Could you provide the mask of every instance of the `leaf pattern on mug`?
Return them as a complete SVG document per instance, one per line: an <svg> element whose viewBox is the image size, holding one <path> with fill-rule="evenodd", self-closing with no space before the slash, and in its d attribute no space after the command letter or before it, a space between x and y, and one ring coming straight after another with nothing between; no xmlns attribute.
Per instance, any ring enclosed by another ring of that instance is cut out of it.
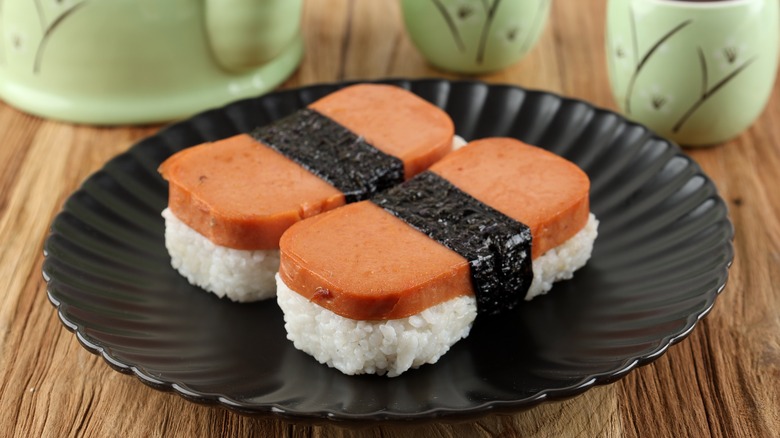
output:
<svg viewBox="0 0 780 438"><path fill-rule="evenodd" d="M733 80L743 71L758 59L757 55L746 60L747 46L743 43L739 43L733 38L728 38L723 44L712 52L712 58L720 70L727 73L711 85L713 61L708 61L701 46L696 47L695 55L698 59L701 86L698 97L687 108L671 128L672 133L677 133L705 102ZM640 56L637 23L642 16L636 12L642 8L635 8L633 3L629 8L629 26L633 52L633 71L629 78L624 99L624 110L628 115L632 114L632 100L637 79L643 68L652 56L673 51L670 47L672 37L694 22L693 19L684 20L664 33L645 53ZM661 91L657 85L652 85L650 90L644 90L639 93L649 109L655 112L666 113L672 108L673 96ZM616 64L621 64L628 56L623 43L608 33L608 47L612 47L613 55L608 57L612 70L616 69Z"/></svg>
<svg viewBox="0 0 780 438"><path fill-rule="evenodd" d="M654 95L651 100L652 105L655 110L660 110L666 102L666 98L663 96L658 95Z"/></svg>
<svg viewBox="0 0 780 438"><path fill-rule="evenodd" d="M56 15L53 17L47 17L44 10L41 0L34 0L43 35L37 47L33 67L33 73L38 74L40 70L44 52L52 34L62 23L67 17L89 2L87 0L80 2L76 0L53 0L51 3L58 7L55 10Z"/></svg>
<svg viewBox="0 0 780 438"><path fill-rule="evenodd" d="M729 38L724 41L721 47L712 52L712 56L716 60L719 70L722 72L730 71L743 60L747 51L747 46L743 43L739 43L733 38Z"/></svg>
<svg viewBox="0 0 780 438"><path fill-rule="evenodd" d="M672 128L672 132L677 133L687 121L699 108L703 104L716 93L735 78L745 69L751 65L757 58L757 56L748 59L740 64L727 75L719 81L710 87L709 84L709 74L707 60L701 47L697 47L701 76L701 86L700 97L693 103ZM734 56L732 64L737 61L737 57Z"/></svg>
<svg viewBox="0 0 780 438"><path fill-rule="evenodd" d="M633 59L633 55L629 46L621 36L614 36L608 35L608 48L611 52L611 56L606 57L611 65L611 69L618 71L614 69L625 70L633 70L635 66Z"/></svg>
<svg viewBox="0 0 780 438"><path fill-rule="evenodd" d="M28 39L27 35L23 32L17 29L13 29L8 32L8 40L11 50L16 53L26 53L28 46Z"/></svg>
<svg viewBox="0 0 780 438"><path fill-rule="evenodd" d="M463 20L465 20L472 16L475 12L472 6L468 5L462 5L457 8L456 16L457 14L458 19Z"/></svg>
<svg viewBox="0 0 780 438"><path fill-rule="evenodd" d="M674 97L669 93L663 90L661 86L657 84L653 84L649 89L643 90L640 94L643 102L646 102L648 108L655 112L664 114L668 113L674 101Z"/></svg>
<svg viewBox="0 0 780 438"><path fill-rule="evenodd" d="M724 56L726 57L727 61L729 64L733 64L736 60L738 55L737 50L736 48L732 47L727 47L723 49Z"/></svg>
<svg viewBox="0 0 780 438"><path fill-rule="evenodd" d="M430 0L443 18L456 46L460 52L466 52L466 45L459 24L468 21L481 19L482 21L475 57L476 64L483 64L487 55L488 46L487 42L491 32L491 28L496 17L498 8L502 0L481 0L468 3L461 2L448 9L441 0ZM511 43L522 40L520 46L524 52L532 41L533 36L538 28L540 19L543 15L551 0L540 0L536 13L530 20L531 26L523 26L517 23L513 24L506 28L494 30L494 35L504 42ZM473 3L479 3L481 7L477 7Z"/></svg>
<svg viewBox="0 0 780 438"><path fill-rule="evenodd" d="M451 34L456 45L461 52L465 52L465 44L460 33L459 29L456 24L453 17L442 3L440 0L431 0L439 12L442 16Z"/></svg>
<svg viewBox="0 0 780 438"><path fill-rule="evenodd" d="M634 70L629 79L624 102L624 108L627 114L632 114L632 98L636 81L643 68L654 54L658 52L660 48L664 46L670 38L691 24L694 20L688 19L678 24L662 35L661 38L654 42L646 52L640 58L639 53L639 44L637 28L637 18L643 15L638 15L633 5L629 9L629 21L633 46L634 62Z"/></svg>
<svg viewBox="0 0 780 438"><path fill-rule="evenodd" d="M482 64L484 61L486 45L487 41L487 37L489 33L490 27L495 17L495 14L501 0L493 0L493 4L488 7L487 13L481 32L480 39L477 51L476 60L477 64Z"/></svg>

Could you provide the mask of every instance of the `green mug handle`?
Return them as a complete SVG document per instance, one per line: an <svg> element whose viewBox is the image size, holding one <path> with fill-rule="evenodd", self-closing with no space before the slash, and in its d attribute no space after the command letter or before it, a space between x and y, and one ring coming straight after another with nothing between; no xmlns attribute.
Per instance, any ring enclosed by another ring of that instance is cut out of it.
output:
<svg viewBox="0 0 780 438"><path fill-rule="evenodd" d="M300 22L302 7L302 0L204 0L206 33L213 54L218 64L227 71L239 72L260 66L274 58L293 42L300 29Z"/></svg>

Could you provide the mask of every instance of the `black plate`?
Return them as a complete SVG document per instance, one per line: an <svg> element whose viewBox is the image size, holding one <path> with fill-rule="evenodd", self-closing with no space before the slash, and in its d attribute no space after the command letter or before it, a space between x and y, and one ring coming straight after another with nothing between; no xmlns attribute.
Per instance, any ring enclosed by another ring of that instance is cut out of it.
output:
<svg viewBox="0 0 780 438"><path fill-rule="evenodd" d="M171 268L163 240L164 225L159 213L167 204L167 187L156 171L162 160L182 148L244 132L288 114L345 84L312 86L241 101L170 126L108 162L68 199L46 242L44 270L50 301L57 307L60 319L89 351L101 355L114 369L135 375L155 388L173 391L197 402L215 403L243 412L269 414L292 420L400 420L457 419L530 407L542 401L576 395L595 385L613 382L638 366L650 362L690 333L697 321L709 311L726 281L732 257L733 228L727 217L727 209L712 183L678 147L612 112L544 92L468 81L424 80L389 80L444 108L452 116L459 135L467 139L508 135L548 149L577 163L592 179L592 210L602 222L591 261L570 281L558 283L548 295L534 300L511 316L477 321L469 338L456 344L436 365L427 365L394 378L371 376L349 377L316 362L286 340L282 316L275 302L237 305L194 288Z"/></svg>

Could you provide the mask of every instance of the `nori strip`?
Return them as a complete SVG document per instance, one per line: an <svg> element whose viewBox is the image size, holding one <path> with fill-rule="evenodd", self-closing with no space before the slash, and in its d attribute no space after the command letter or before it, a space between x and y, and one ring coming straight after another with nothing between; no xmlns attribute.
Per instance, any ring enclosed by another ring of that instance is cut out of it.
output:
<svg viewBox="0 0 780 438"><path fill-rule="evenodd" d="M344 194L348 203L367 199L373 194L401 183L404 179L404 165L400 159L382 152L348 129L329 118L307 107L269 125L257 128L252 134L254 138L289 158L338 189Z"/></svg>
<svg viewBox="0 0 780 438"><path fill-rule="evenodd" d="M442 177L427 170L408 181L385 192L375 195L371 200L376 204L438 242L461 255L469 261L471 277L480 314L494 314L515 308L522 302L533 279L531 252L532 239L529 227L507 216L467 194Z"/></svg>

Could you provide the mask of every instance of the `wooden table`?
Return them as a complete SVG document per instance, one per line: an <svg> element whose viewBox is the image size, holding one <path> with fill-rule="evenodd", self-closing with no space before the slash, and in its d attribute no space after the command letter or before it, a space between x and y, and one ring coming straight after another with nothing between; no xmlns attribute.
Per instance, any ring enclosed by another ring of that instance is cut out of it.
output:
<svg viewBox="0 0 780 438"><path fill-rule="evenodd" d="M330 425L289 424L275 419L245 417L223 409L194 404L172 394L159 392L109 368L102 359L87 352L61 324L46 297L41 271L42 247L50 222L68 195L89 175L137 140L155 132L159 127L96 128L41 120L0 103L0 354L0 435L22 436L359 436L650 436L776 436L780 435L780 292L780 198L776 190L780 165L780 86L775 86L768 108L752 128L733 141L716 147L688 151L712 178L729 206L736 231L736 258L727 287L712 311L688 337L650 365L641 368L614 384L593 389L568 401L544 404L512 416L490 416L471 422L414 426L384 425L352 430ZM283 87L353 79L443 76L453 78L427 66L403 30L397 1L358 0L308 1L303 20L308 50L301 66ZM582 2L557 1L541 41L525 59L509 69L480 79L546 90L587 100L600 107L615 108L608 86L603 46L605 0Z"/></svg>

